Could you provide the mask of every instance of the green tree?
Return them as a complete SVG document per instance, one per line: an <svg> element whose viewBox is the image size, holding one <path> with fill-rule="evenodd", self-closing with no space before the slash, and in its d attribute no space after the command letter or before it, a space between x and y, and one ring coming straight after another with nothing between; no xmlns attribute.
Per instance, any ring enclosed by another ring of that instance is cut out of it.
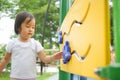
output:
<svg viewBox="0 0 120 80"><path fill-rule="evenodd" d="M4 16L8 16L14 11L16 7L15 8L16 4L17 1L9 0L0 0L0 18Z"/></svg>

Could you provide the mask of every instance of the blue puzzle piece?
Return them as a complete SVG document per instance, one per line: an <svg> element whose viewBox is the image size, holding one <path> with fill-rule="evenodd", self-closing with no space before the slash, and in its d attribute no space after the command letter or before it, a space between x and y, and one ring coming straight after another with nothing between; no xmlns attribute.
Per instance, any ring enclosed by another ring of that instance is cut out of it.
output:
<svg viewBox="0 0 120 80"><path fill-rule="evenodd" d="M62 35L62 31L59 31L58 36L58 43L61 44L62 44L63 40Z"/></svg>
<svg viewBox="0 0 120 80"><path fill-rule="evenodd" d="M63 63L65 64L70 60L71 56L70 48L68 40L67 42L66 40L65 45L63 49Z"/></svg>

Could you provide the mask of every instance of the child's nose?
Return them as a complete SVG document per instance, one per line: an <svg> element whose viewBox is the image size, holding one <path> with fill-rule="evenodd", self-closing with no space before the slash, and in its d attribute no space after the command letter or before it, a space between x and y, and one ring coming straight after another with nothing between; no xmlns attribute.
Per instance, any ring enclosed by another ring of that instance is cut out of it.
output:
<svg viewBox="0 0 120 80"><path fill-rule="evenodd" d="M31 28L28 30L33 31L33 29Z"/></svg>

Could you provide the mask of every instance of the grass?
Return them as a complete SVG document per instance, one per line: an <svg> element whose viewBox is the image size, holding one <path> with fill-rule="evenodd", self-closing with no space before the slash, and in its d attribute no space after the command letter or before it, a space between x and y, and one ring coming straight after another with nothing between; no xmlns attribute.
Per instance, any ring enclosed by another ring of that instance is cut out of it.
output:
<svg viewBox="0 0 120 80"><path fill-rule="evenodd" d="M43 73L43 75L37 74L37 80L45 80L49 77L57 73ZM10 80L9 73L7 72L2 72L4 73L0 74L0 80Z"/></svg>
<svg viewBox="0 0 120 80"><path fill-rule="evenodd" d="M42 75L38 75L37 80L45 80L51 76L52 76L57 73L45 73Z"/></svg>
<svg viewBox="0 0 120 80"><path fill-rule="evenodd" d="M4 73L0 74L0 80L10 80L9 73L7 72L2 72Z"/></svg>

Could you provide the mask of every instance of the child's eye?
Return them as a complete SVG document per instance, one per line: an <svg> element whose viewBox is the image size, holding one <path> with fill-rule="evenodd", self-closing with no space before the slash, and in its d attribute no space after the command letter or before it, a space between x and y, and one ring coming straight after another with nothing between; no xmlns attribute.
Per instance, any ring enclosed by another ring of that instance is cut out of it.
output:
<svg viewBox="0 0 120 80"><path fill-rule="evenodd" d="M32 27L32 29L35 29L35 27Z"/></svg>
<svg viewBox="0 0 120 80"><path fill-rule="evenodd" d="M28 28L31 26L26 26Z"/></svg>

